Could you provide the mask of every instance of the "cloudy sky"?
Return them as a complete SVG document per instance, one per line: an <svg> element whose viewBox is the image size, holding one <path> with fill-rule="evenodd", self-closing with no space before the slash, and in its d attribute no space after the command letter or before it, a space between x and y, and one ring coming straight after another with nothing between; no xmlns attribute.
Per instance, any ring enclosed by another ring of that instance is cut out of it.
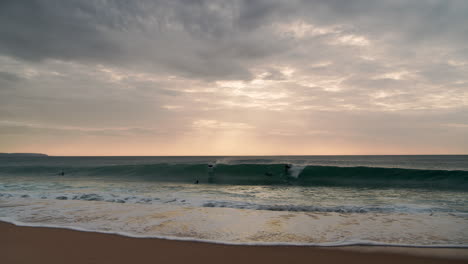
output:
<svg viewBox="0 0 468 264"><path fill-rule="evenodd" d="M468 154L468 0L318 0L312 1L284 0L133 0L68 0L1 0L0 5L0 152L39 152L54 155L214 155L337 154Z"/></svg>

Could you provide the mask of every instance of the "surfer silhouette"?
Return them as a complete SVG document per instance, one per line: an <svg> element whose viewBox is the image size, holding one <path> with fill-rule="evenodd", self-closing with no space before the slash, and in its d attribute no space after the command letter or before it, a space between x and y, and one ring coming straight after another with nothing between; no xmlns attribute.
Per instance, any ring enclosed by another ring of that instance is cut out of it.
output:
<svg viewBox="0 0 468 264"><path fill-rule="evenodd" d="M209 183L213 183L214 181L214 165L210 164L208 164L208 181Z"/></svg>
<svg viewBox="0 0 468 264"><path fill-rule="evenodd" d="M194 184L198 184L199 182L199 180L197 179Z"/></svg>
<svg viewBox="0 0 468 264"><path fill-rule="evenodd" d="M65 172L63 170L57 175L64 176L65 174Z"/></svg>

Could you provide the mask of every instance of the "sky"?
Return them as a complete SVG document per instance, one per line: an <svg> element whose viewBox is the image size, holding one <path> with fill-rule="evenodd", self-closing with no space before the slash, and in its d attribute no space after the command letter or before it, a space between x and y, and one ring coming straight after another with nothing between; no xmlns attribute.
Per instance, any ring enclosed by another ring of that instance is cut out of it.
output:
<svg viewBox="0 0 468 264"><path fill-rule="evenodd" d="M1 0L0 5L0 152L35 152L53 155L341 155L382 154L468 154L468 1L464 0L287 0L211 0L88 0L33 0L29 1Z"/></svg>

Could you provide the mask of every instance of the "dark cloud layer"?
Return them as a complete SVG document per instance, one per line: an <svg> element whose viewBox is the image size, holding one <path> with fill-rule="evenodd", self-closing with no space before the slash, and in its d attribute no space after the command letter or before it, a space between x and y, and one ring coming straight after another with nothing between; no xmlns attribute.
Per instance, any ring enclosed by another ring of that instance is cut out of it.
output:
<svg viewBox="0 0 468 264"><path fill-rule="evenodd" d="M271 38L273 34L264 28L274 23L301 20L320 25L339 25L353 32L404 44L406 49L432 44L460 45L467 40L468 28L465 22L468 5L466 1L360 1L224 1L54 1L12 1L0 2L0 52L26 60L39 60L49 58L71 60L91 60L99 62L135 64L143 62L200 77L211 76L248 75L246 68L252 60L273 56L291 49L295 43ZM459 45L453 52L463 53Z"/></svg>
<svg viewBox="0 0 468 264"><path fill-rule="evenodd" d="M51 58L70 60L77 59L92 59L111 58L119 53L118 47L104 30L100 29L100 25L93 23L98 13L88 9L78 1L7 1L0 2L0 51L5 54L27 60L39 60Z"/></svg>

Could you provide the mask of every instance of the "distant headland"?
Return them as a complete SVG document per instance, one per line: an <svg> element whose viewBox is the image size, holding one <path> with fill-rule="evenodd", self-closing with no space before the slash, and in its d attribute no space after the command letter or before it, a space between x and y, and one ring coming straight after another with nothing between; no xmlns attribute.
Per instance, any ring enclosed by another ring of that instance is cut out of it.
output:
<svg viewBox="0 0 468 264"><path fill-rule="evenodd" d="M47 154L37 153L0 153L0 157L45 157L49 156Z"/></svg>

